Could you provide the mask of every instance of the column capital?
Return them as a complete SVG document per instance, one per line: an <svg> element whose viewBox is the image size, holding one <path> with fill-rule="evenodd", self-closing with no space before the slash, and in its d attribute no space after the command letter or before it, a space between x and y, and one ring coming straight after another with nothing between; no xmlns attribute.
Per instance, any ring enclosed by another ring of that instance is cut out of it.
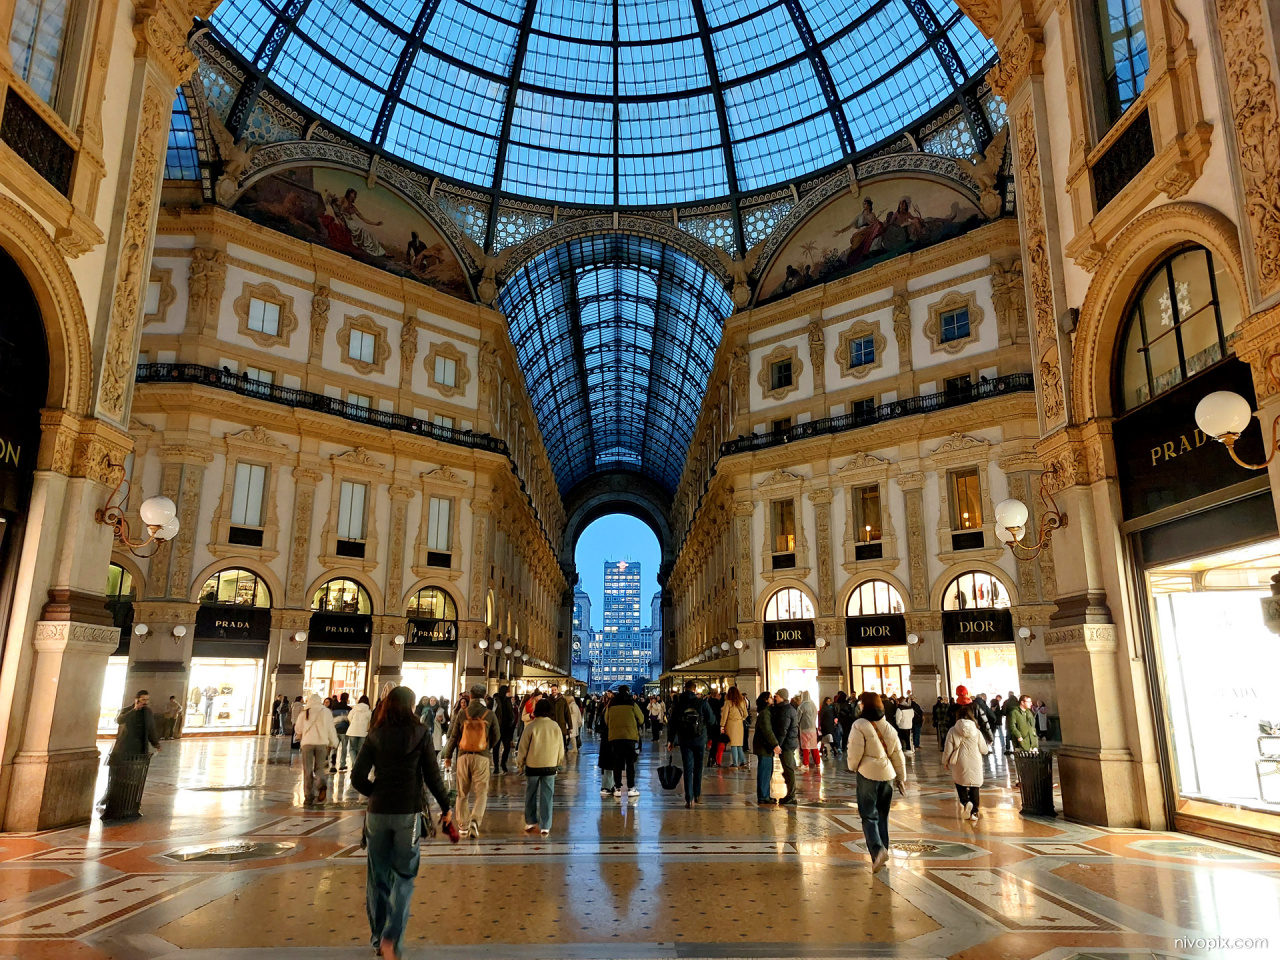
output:
<svg viewBox="0 0 1280 960"><path fill-rule="evenodd" d="M135 57L149 60L166 73L172 86L176 86L194 73L197 65L196 57L186 41L186 33L193 17L199 15L200 8L211 8L212 4L206 2L190 3L185 0L145 0L135 8L134 32L136 44Z"/></svg>
<svg viewBox="0 0 1280 960"><path fill-rule="evenodd" d="M1280 395L1280 304L1253 314L1241 324L1235 350L1237 357L1250 365L1252 371L1256 397L1259 405Z"/></svg>
<svg viewBox="0 0 1280 960"><path fill-rule="evenodd" d="M998 62L987 75L987 81L994 93L1009 103L1024 83L1032 77L1041 75L1044 52L1043 36L1040 28L1026 25L1020 18L1015 18L999 31L995 38L1000 57ZM993 2L998 5L998 0L988 0L988 6Z"/></svg>

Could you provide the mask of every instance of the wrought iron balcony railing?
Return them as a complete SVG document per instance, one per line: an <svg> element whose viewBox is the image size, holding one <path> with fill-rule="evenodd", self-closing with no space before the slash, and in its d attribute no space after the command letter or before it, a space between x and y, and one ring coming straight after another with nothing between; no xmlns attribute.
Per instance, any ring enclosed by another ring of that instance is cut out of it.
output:
<svg viewBox="0 0 1280 960"><path fill-rule="evenodd" d="M509 452L504 441L491 435L448 427L401 414L383 411L308 391L250 379L229 370L194 364L143 363L137 366L136 382L140 384L183 383L201 385L229 391L244 396L293 407L334 415L350 421L400 431L509 457Z"/></svg>
<svg viewBox="0 0 1280 960"><path fill-rule="evenodd" d="M1005 394L1035 391L1032 373L1017 373L1002 377L981 381L963 389L907 398L833 417L797 424L787 429L742 437L722 443L719 455L724 456L768 448L812 437L833 434L890 420L962 405Z"/></svg>

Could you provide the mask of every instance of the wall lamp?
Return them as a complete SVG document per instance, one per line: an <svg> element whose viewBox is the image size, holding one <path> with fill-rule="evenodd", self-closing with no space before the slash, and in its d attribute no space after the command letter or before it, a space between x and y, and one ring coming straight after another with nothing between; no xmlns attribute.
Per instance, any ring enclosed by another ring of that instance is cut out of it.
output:
<svg viewBox="0 0 1280 960"><path fill-rule="evenodd" d="M183 625L174 625L171 631L175 644L180 644L182 639L187 634L187 628Z"/></svg>
<svg viewBox="0 0 1280 960"><path fill-rule="evenodd" d="M921 638L917 634L913 633L909 633L906 638L909 645L917 645L921 642Z"/></svg>
<svg viewBox="0 0 1280 960"><path fill-rule="evenodd" d="M1235 451L1235 443L1253 419L1253 412L1247 400L1239 394L1229 391L1213 391L1200 400L1195 409L1195 420L1202 432L1223 443L1232 459L1241 466L1253 470L1264 470L1272 461L1280 444L1280 418L1273 421L1271 443L1265 459L1261 464L1254 464L1243 461Z"/></svg>
<svg viewBox="0 0 1280 960"><path fill-rule="evenodd" d="M128 494L125 469L122 464L108 463L110 469L119 471L120 477L105 506L94 513L96 521L113 528L114 537L135 555L141 557L151 557L156 551L146 554L138 552L154 542L159 549L159 543L173 539L179 531L180 525L176 515L176 506L170 498L163 496L155 496L147 499L140 505L139 514L148 531L147 539L139 541L130 540L128 522L125 515L127 507Z"/></svg>
<svg viewBox="0 0 1280 960"><path fill-rule="evenodd" d="M306 631L298 630L289 638L291 643L295 644L300 644L306 641L308 634Z"/></svg>
<svg viewBox="0 0 1280 960"><path fill-rule="evenodd" d="M1054 471L1046 471L1040 477L1040 497L1046 508L1041 514L1037 541L1033 544L1024 543L1025 528L1029 515L1029 509L1020 499L1011 498L1002 501L995 506L996 536L1006 544L1016 558L1022 560L1033 560L1048 546L1053 531L1067 525L1067 517L1059 510L1048 486L1048 478Z"/></svg>
<svg viewBox="0 0 1280 960"><path fill-rule="evenodd" d="M1019 638L1023 640L1028 645L1036 638L1036 634L1030 630L1030 628L1023 626L1017 630Z"/></svg>
<svg viewBox="0 0 1280 960"><path fill-rule="evenodd" d="M134 625L132 633L138 638L139 642L145 642L146 638L150 631L149 626L145 623L139 623Z"/></svg>
<svg viewBox="0 0 1280 960"><path fill-rule="evenodd" d="M393 645L398 647L404 645L406 640L405 635L396 635L392 641Z"/></svg>

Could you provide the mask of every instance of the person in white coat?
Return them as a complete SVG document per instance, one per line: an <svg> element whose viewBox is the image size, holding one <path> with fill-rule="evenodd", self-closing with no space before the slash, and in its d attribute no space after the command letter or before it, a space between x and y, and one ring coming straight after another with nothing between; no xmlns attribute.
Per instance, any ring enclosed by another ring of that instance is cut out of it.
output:
<svg viewBox="0 0 1280 960"><path fill-rule="evenodd" d="M353 763L359 752L368 733L372 716L372 710L367 696L361 696L348 715L348 729L342 737L342 744L339 770L346 770L348 755Z"/></svg>
<svg viewBox="0 0 1280 960"><path fill-rule="evenodd" d="M332 712L324 706L318 694L313 693L308 696L305 707L299 712L295 727L301 747L302 759L302 779L305 804L324 803L327 797L327 782L325 778L325 766L329 750L339 747L339 739L335 726Z"/></svg>
<svg viewBox="0 0 1280 960"><path fill-rule="evenodd" d="M957 722L948 733L944 746L943 757L944 766L950 771L957 790L962 818L976 822L979 818L979 788L983 785L985 777L983 757L988 754L990 749L974 720L974 705L966 704L959 709Z"/></svg>
<svg viewBox="0 0 1280 960"><path fill-rule="evenodd" d="M582 711L576 699L571 695L565 695L568 702L569 719L570 723L569 744L570 749L576 750L580 748L581 742L581 729L583 725L583 716Z"/></svg>
<svg viewBox="0 0 1280 960"><path fill-rule="evenodd" d="M904 753L912 753L911 739L912 729L914 722L914 713L907 698L899 698L893 713L893 718L900 744Z"/></svg>
<svg viewBox="0 0 1280 960"><path fill-rule="evenodd" d="M861 714L851 727L846 755L848 771L856 773L856 791L858 807L873 871L879 871L889 859L889 845L888 820L894 787L905 795L905 766L901 745L895 727L886 720L884 705L879 693L865 692L859 696Z"/></svg>

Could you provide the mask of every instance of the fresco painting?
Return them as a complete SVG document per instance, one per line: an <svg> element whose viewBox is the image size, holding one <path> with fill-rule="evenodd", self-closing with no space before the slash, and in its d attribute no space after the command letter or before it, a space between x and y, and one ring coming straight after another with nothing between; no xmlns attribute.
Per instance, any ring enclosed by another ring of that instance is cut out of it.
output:
<svg viewBox="0 0 1280 960"><path fill-rule="evenodd" d="M760 286L762 303L818 283L825 283L889 259L960 235L988 221L966 195L933 180L897 177L863 184L858 197L845 191L814 213L795 233L776 258Z"/></svg>
<svg viewBox="0 0 1280 960"><path fill-rule="evenodd" d="M471 300L466 278L454 254L435 228L423 215L383 186L369 187L361 175L320 167L304 167L269 175L251 185L233 207L235 212L260 224L353 257L363 262L424 283L448 295Z"/></svg>

